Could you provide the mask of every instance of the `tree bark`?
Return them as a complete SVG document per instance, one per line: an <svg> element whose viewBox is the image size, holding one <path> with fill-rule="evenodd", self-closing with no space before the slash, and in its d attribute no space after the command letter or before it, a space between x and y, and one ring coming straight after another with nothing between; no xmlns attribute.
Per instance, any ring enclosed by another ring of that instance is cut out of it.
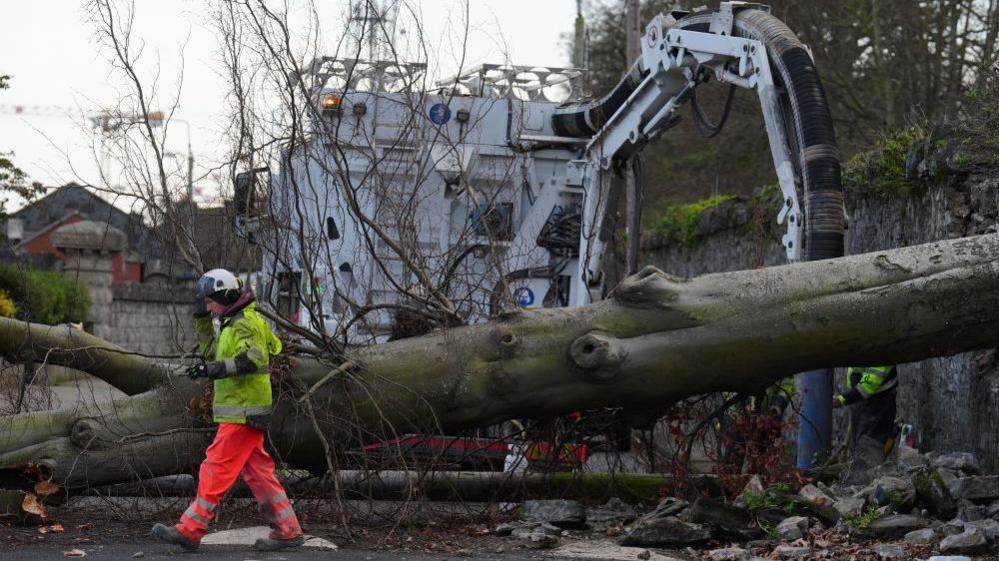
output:
<svg viewBox="0 0 999 561"><path fill-rule="evenodd" d="M622 282L605 301L580 308L525 310L479 325L444 330L420 337L350 351L347 358L358 367L327 377L339 364L300 359L280 380L272 439L288 464L312 468L324 466L324 446L313 427L320 426L327 444L350 432L372 441L409 432L449 432L515 418L552 417L593 407L618 406L636 415L655 415L683 397L719 391L754 391L790 374L822 367L905 362L993 346L999 331L999 235L987 235L849 257L756 270L708 275L682 282L650 267ZM190 403L206 389L164 366L90 339L82 352L77 334L0 318L0 355L17 359L27 349L51 362L82 369L136 395L116 402L105 411L36 413L9 418L11 431L0 430L0 469L43 460L69 485L104 483L171 473L196 461L208 437L191 417L204 414ZM143 467L113 470L108 463L121 454L133 454ZM315 423L299 407L306 388L312 409L321 413ZM194 447L190 454L164 453L174 447ZM131 371L120 362L128 357Z"/></svg>
<svg viewBox="0 0 999 561"><path fill-rule="evenodd" d="M534 498L586 500L600 502L616 497L628 503L655 500L677 483L671 476L660 474L592 473L564 472L548 473L534 472L513 474L500 472L466 471L387 471L341 470L338 474L340 490L346 500L410 500L416 498L444 501L456 500L477 502L516 501ZM100 496L155 496L189 496L196 491L197 481L192 476L180 475L106 486L95 490ZM279 479L288 492L317 495L336 490L329 479L288 477ZM709 475L692 476L692 487L708 492L722 488L716 478ZM250 490L240 480L227 495L252 499Z"/></svg>

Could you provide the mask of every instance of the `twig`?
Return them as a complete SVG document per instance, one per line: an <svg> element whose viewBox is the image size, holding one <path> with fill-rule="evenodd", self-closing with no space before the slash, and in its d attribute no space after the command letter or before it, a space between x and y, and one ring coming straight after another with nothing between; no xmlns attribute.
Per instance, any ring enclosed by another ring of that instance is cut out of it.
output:
<svg viewBox="0 0 999 561"><path fill-rule="evenodd" d="M334 377L352 369L357 365L352 361L345 362L335 369L329 372L321 379L309 388L303 396L299 400L300 403L306 403L316 391Z"/></svg>

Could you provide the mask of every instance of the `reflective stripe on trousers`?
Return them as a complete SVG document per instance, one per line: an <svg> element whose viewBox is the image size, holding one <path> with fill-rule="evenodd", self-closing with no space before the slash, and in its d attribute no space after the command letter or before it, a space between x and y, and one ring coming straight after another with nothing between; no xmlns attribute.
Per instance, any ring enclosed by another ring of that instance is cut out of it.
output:
<svg viewBox="0 0 999 561"><path fill-rule="evenodd" d="M193 539L200 532L204 532L212 519L217 505L198 496L181 516L181 523L178 527L189 539Z"/></svg>
<svg viewBox="0 0 999 561"><path fill-rule="evenodd" d="M207 526L220 499L241 474L245 481L259 501L266 504L274 514L278 537L286 539L296 537L302 533L293 511L284 491L274 474L274 463L263 447L263 433L259 430L242 424L220 423L215 439L206 451L206 457L199 470L197 498L183 515L177 528L189 539L198 543L207 531ZM276 505L268 499L282 497L281 505Z"/></svg>
<svg viewBox="0 0 999 561"><path fill-rule="evenodd" d="M297 528L298 524L292 505L286 494L283 491L272 496L269 501L275 524L280 528L283 524L287 525L291 525Z"/></svg>

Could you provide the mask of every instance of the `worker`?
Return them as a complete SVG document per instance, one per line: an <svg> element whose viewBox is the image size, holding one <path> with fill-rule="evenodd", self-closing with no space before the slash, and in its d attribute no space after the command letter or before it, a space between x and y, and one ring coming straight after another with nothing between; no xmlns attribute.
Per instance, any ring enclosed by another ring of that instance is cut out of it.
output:
<svg viewBox="0 0 999 561"><path fill-rule="evenodd" d="M243 288L242 281L225 269L214 269L204 274L197 283L194 322L202 355L201 363L190 367L186 373L191 379L204 378L213 380L213 420L219 425L214 440L207 449L205 461L200 466L197 496L174 527L156 523L151 532L153 537L190 550L197 549L224 493L233 485L240 473L274 529L269 536L256 541L254 548L265 552L301 546L304 536L287 495L275 476L273 460L264 449L264 430L272 405L271 383L268 368L271 358L281 351L281 343L257 311L253 291ZM219 334L215 337L213 318L220 321Z"/></svg>
<svg viewBox="0 0 999 561"><path fill-rule="evenodd" d="M851 413L851 444L854 449L861 438L866 437L873 439L880 445L886 457L893 450L896 412L897 366L848 367L846 375L847 391L834 396L833 407L853 406Z"/></svg>

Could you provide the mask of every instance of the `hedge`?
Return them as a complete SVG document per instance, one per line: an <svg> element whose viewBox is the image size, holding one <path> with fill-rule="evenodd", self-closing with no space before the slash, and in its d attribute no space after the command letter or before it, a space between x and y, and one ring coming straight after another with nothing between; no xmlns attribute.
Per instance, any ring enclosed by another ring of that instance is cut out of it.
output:
<svg viewBox="0 0 999 561"><path fill-rule="evenodd" d="M11 264L0 264L0 289L15 306L15 317L39 323L54 324L73 322L78 323L85 321L91 302L85 285L77 279L58 272L38 270L21 265Z"/></svg>

